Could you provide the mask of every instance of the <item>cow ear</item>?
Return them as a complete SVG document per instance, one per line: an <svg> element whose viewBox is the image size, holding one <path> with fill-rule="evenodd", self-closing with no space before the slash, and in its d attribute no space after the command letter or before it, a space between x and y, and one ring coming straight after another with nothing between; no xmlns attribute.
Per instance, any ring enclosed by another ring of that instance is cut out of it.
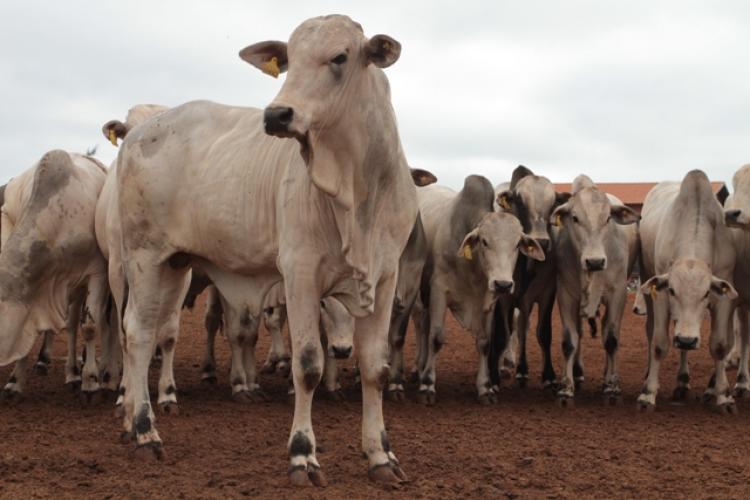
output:
<svg viewBox="0 0 750 500"><path fill-rule="evenodd" d="M731 300L738 298L738 293L731 283L727 281L714 276L712 276L711 285L711 291L718 296L727 298Z"/></svg>
<svg viewBox="0 0 750 500"><path fill-rule="evenodd" d="M249 46L241 50L239 53L240 58L264 72L276 78L281 73L285 72L288 68L287 45L285 42L277 41L264 41Z"/></svg>
<svg viewBox="0 0 750 500"><path fill-rule="evenodd" d="M543 250L537 241L537 240L525 234L524 234L519 242L519 251L528 257L541 262L545 261L545 255Z"/></svg>
<svg viewBox="0 0 750 500"><path fill-rule="evenodd" d="M525 177L534 175L532 171L523 165L520 165L513 171L510 183L510 189L514 189L519 181Z"/></svg>
<svg viewBox="0 0 750 500"><path fill-rule="evenodd" d="M102 126L102 131L105 137L110 142L116 147L118 146L117 139L122 139L126 136L128 131L128 127L119 120L111 120L106 123Z"/></svg>
<svg viewBox="0 0 750 500"><path fill-rule="evenodd" d="M567 216L570 213L571 207L569 203L564 203L556 208L552 213L550 217L550 223L557 227L562 227L563 223L563 218Z"/></svg>
<svg viewBox="0 0 750 500"><path fill-rule="evenodd" d="M386 35L378 34L369 39L365 46L365 55L369 62L380 68L385 68L391 66L399 59L401 50L401 44L394 39Z"/></svg>
<svg viewBox="0 0 750 500"><path fill-rule="evenodd" d="M613 205L611 208L610 213L613 220L617 223L622 225L626 225L635 223L640 220L640 216L633 210L623 205Z"/></svg>
<svg viewBox="0 0 750 500"><path fill-rule="evenodd" d="M649 295L652 299L655 298L657 293L665 289L668 285L668 274L661 274L663 275L658 275L651 278L641 285L640 290L644 297Z"/></svg>
<svg viewBox="0 0 750 500"><path fill-rule="evenodd" d="M457 255L467 260L474 260L473 251L477 244L479 239L479 235L476 229L466 235L462 243L459 248Z"/></svg>
<svg viewBox="0 0 750 500"><path fill-rule="evenodd" d="M514 195L512 190L506 190L499 193L496 198L496 201L499 207L503 210L509 212L512 210L512 206L514 199Z"/></svg>
<svg viewBox="0 0 750 500"><path fill-rule="evenodd" d="M415 185L421 187L429 185L437 182L437 177L430 172L426 170L420 169L410 168L412 178Z"/></svg>
<svg viewBox="0 0 750 500"><path fill-rule="evenodd" d="M563 204L568 202L572 195L571 193L567 192L556 192L555 195L555 201L554 206L558 206L563 205Z"/></svg>

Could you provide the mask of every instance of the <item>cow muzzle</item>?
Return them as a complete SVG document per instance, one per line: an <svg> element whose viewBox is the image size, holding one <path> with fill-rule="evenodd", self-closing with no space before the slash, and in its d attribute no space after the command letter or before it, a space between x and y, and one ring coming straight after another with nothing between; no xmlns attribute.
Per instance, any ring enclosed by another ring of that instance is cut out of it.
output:
<svg viewBox="0 0 750 500"><path fill-rule="evenodd" d="M587 271L600 271L605 269L606 265L606 258L596 257L598 258L586 258L584 262L585 263L585 267Z"/></svg>
<svg viewBox="0 0 750 500"><path fill-rule="evenodd" d="M330 349L330 354L336 359L347 359L351 357L353 349L351 345L346 346L344 345L333 345Z"/></svg>
<svg viewBox="0 0 750 500"><path fill-rule="evenodd" d="M294 110L290 107L269 107L264 110L264 129L267 134L282 137L288 137L292 135L290 132L289 128L294 118Z"/></svg>
<svg viewBox="0 0 750 500"><path fill-rule="evenodd" d="M499 294L506 294L512 292L514 283L513 281L501 280L493 280L490 284L490 291Z"/></svg>
<svg viewBox="0 0 750 500"><path fill-rule="evenodd" d="M675 335L673 342L674 346L679 349L684 350L694 350L698 348L699 344L699 337L690 337Z"/></svg>

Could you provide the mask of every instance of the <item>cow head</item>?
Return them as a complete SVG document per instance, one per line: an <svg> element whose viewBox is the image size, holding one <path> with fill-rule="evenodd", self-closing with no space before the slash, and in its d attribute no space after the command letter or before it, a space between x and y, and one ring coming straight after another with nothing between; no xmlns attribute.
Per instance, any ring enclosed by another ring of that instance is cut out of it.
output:
<svg viewBox="0 0 750 500"><path fill-rule="evenodd" d="M118 120L111 120L104 124L102 128L103 135L115 146L118 146L117 139L122 140L132 129L154 116L169 109L168 107L154 104L139 104L132 107L128 112L125 123Z"/></svg>
<svg viewBox="0 0 750 500"><path fill-rule="evenodd" d="M631 224L636 222L640 219L639 215L629 208L623 205L615 205L611 204L606 194L594 186L590 185L579 190L565 203L554 210L551 219L552 223L566 231L577 254L580 258L580 267L586 271L599 271L607 268L607 257L605 249L605 238L608 232L608 228L611 223L622 224Z"/></svg>
<svg viewBox="0 0 750 500"><path fill-rule="evenodd" d="M353 336L355 325L355 319L341 302L334 297L327 297L321 300L321 312L320 316L321 330L325 333L327 340L327 355L339 359L345 359L351 357L353 350Z"/></svg>
<svg viewBox="0 0 750 500"><path fill-rule="evenodd" d="M641 292L655 300L666 296L668 298L670 318L675 321L674 346L684 350L698 349L700 342L700 327L707 308L710 302L723 298L734 300L738 295L731 283L712 275L711 271L707 264L702 260L690 258L682 258L676 260L669 269L668 273L652 277L642 285Z"/></svg>
<svg viewBox="0 0 750 500"><path fill-rule="evenodd" d="M309 168L312 181L320 189L350 208L352 202L345 174L350 163L363 159L367 149L368 131L383 126L371 114L372 110L390 109L388 84L384 74L376 69L388 67L399 59L401 48L400 43L384 34L366 38L361 26L346 16L332 15L306 20L292 34L288 43L276 41L261 42L247 47L240 52L240 58L273 76L288 71L287 77L278 95L264 111L264 126L267 133L275 136L296 138L300 143L302 157Z"/></svg>
<svg viewBox="0 0 750 500"><path fill-rule="evenodd" d="M725 201L724 211L726 224L730 227L739 228L745 230L750 230L750 164L742 167L733 175L733 194Z"/></svg>
<svg viewBox="0 0 750 500"><path fill-rule="evenodd" d="M514 286L513 275L519 251L530 258L540 261L545 260L545 255L539 243L534 239L523 233L522 226L515 216L501 212L490 212L482 218L478 225L469 233L465 237L459 248L458 256L469 261L474 261L487 281L488 290L493 297L501 294L512 293Z"/></svg>
<svg viewBox="0 0 750 500"><path fill-rule="evenodd" d="M534 175L532 171L522 165L514 169L509 189L498 194L496 200L501 210L513 213L521 222L524 232L536 240L545 251L549 250L550 242L549 221L552 211L558 206L566 202L570 197L570 193L556 193L551 182L545 177Z"/></svg>

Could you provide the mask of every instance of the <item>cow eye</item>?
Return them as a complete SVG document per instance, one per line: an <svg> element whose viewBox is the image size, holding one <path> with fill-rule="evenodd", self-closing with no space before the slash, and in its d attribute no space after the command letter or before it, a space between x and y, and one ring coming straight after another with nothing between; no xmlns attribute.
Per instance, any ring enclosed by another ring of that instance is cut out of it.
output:
<svg viewBox="0 0 750 500"><path fill-rule="evenodd" d="M320 302L320 305L322 309L326 309L325 303L322 299Z"/></svg>
<svg viewBox="0 0 750 500"><path fill-rule="evenodd" d="M487 247L488 245L487 241L485 240L487 239L482 238L482 242L483 246Z"/></svg>
<svg viewBox="0 0 750 500"><path fill-rule="evenodd" d="M670 294L670 295L674 297L675 296L675 292L673 288L671 287L669 287L668 290Z"/></svg>
<svg viewBox="0 0 750 500"><path fill-rule="evenodd" d="M612 219L611 215L607 217L606 222L607 223L609 223Z"/></svg>
<svg viewBox="0 0 750 500"><path fill-rule="evenodd" d="M709 297L710 291L709 289L705 294L703 298L706 299Z"/></svg>
<svg viewBox="0 0 750 500"><path fill-rule="evenodd" d="M579 220L577 216L576 215L572 215L572 219L574 223L579 223Z"/></svg>
<svg viewBox="0 0 750 500"><path fill-rule="evenodd" d="M345 53L341 53L332 59L331 62L332 63L336 65L340 65L344 64L347 60L347 54Z"/></svg>

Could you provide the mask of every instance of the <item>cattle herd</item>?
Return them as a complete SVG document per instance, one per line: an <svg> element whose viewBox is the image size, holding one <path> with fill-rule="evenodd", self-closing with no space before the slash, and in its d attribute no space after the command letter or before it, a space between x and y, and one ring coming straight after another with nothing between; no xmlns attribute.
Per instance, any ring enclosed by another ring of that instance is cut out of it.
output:
<svg viewBox="0 0 750 500"><path fill-rule="evenodd" d="M64 379L88 399L103 389L115 392L124 427L121 439L145 458L163 456L149 392L148 372L153 356L161 356L157 404L164 413L178 412L173 366L182 308L207 288L206 349L201 378L215 382L214 337L222 329L231 349L231 392L235 401L265 400L256 372L255 345L262 320L273 340L263 371L288 373L295 412L288 444L290 482L295 485L325 485L311 420L313 394L320 381L331 398L340 397L336 361L355 356L362 392L362 445L372 481L402 482L406 477L387 439L381 397L402 401L407 375L418 383L417 401L429 405L436 403L438 354L445 342L446 310L474 337L479 357L475 387L480 404L498 403L501 380L513 376L521 386L528 380L526 341L532 309L537 306L536 336L543 354L543 389L555 391L560 406L571 406L584 375L579 346L585 327L600 334L606 361L602 393L608 405L622 402L617 354L629 276L637 261L642 281L634 311L647 315L648 370L637 408L652 412L659 387L659 369L671 344L679 350L680 366L673 398L686 399L690 386L687 353L701 347L700 329L706 310L710 316L708 347L716 366L703 399L721 412L736 413L735 398L750 391L750 230L750 164L739 170L733 180L734 192L722 207L703 172L692 170L679 182L660 182L647 196L640 216L582 174L574 180L570 193L557 193L549 180L520 165L505 183L494 186L484 176L468 175L460 192L438 186L429 171L409 168L399 138L385 68L399 60L400 44L385 34L366 38L360 25L341 15L305 20L285 42L263 41L241 50L240 58L270 75L289 72L276 98L263 110L196 101L173 108L137 104L124 121L110 120L102 132L120 151L109 169L90 156L52 150L3 188L0 243L0 364L17 363L3 391L4 399L18 399L24 388L34 342L43 339L35 371L47 372L52 334L66 332L69 346ZM558 334L565 363L557 374L552 363L552 313L556 299L563 328ZM403 347L410 318L416 331L417 358L412 372L405 373ZM726 371L729 363L738 363L737 382L732 389ZM79 329L86 343L81 360L75 350ZM291 357L281 333L289 321Z"/></svg>

